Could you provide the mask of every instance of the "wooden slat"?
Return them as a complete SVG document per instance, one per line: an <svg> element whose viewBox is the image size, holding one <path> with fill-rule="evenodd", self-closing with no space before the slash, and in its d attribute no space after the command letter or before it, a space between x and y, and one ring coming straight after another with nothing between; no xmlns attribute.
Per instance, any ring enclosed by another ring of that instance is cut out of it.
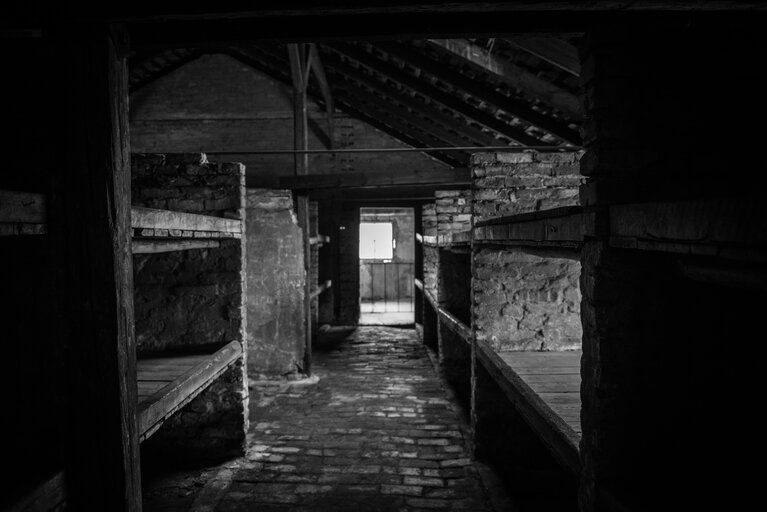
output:
<svg viewBox="0 0 767 512"><path fill-rule="evenodd" d="M417 288L423 292L424 291L424 287L423 282L419 279L415 278L414 280L414 284L416 288Z"/></svg>
<svg viewBox="0 0 767 512"><path fill-rule="evenodd" d="M133 254L154 254L187 250L216 248L220 247L220 242L215 240L140 240L134 239L132 242L132 250Z"/></svg>
<svg viewBox="0 0 767 512"><path fill-rule="evenodd" d="M511 125L489 113L479 109L439 89L426 80L421 80L416 78L392 64L384 62L355 46L347 44L332 44L333 50L354 60L366 67L430 99L502 135L525 145L547 145L539 139L526 133L523 129Z"/></svg>
<svg viewBox="0 0 767 512"><path fill-rule="evenodd" d="M434 296L431 291L425 288L423 288L424 295L426 296L427 300L431 305L434 309L435 312L439 312L440 306L437 300Z"/></svg>
<svg viewBox="0 0 767 512"><path fill-rule="evenodd" d="M463 246L471 244L472 238L472 231L470 230L437 235L437 243L439 247Z"/></svg>
<svg viewBox="0 0 767 512"><path fill-rule="evenodd" d="M171 382L160 389L139 404L139 430L142 441L149 437L165 420L182 406L195 397L242 355L242 347L240 341L232 341L214 354L207 356L190 369L178 376Z"/></svg>
<svg viewBox="0 0 767 512"><path fill-rule="evenodd" d="M309 242L310 240L310 245L321 245L325 243L330 243L330 237L331 236L318 234L317 236L311 237L310 236Z"/></svg>
<svg viewBox="0 0 767 512"><path fill-rule="evenodd" d="M571 144L580 145L582 141L578 131L572 129L566 124L535 111L527 103L497 92L496 90L447 66L396 43L384 42L377 42L375 46L403 61L479 99L485 103L495 106L513 116Z"/></svg>
<svg viewBox="0 0 767 512"><path fill-rule="evenodd" d="M428 41L433 47L457 56L477 69L491 74L508 85L539 99L545 103L560 110L574 120L580 120L582 116L580 102L577 96L533 74L509 61L495 57L486 50L463 39L433 39Z"/></svg>
<svg viewBox="0 0 767 512"><path fill-rule="evenodd" d="M139 207L133 206L131 210L131 227L136 230L143 230L147 229L156 231L154 236L161 236L163 230L167 230L166 236L176 237L185 236L184 232L227 233L235 237L240 237L243 229L241 220L188 213Z"/></svg>
<svg viewBox="0 0 767 512"><path fill-rule="evenodd" d="M443 307L439 307L438 312L439 316L444 325L457 335L468 344L471 342L471 329L449 312Z"/></svg>
<svg viewBox="0 0 767 512"><path fill-rule="evenodd" d="M423 235L422 238L422 243L429 246L436 247L438 246L438 238L437 236L427 235Z"/></svg>
<svg viewBox="0 0 767 512"><path fill-rule="evenodd" d="M592 234L596 231L596 214L592 212L583 212L576 208L568 207L549 214L537 216L526 214L501 218L476 224L473 230L474 241L488 243L499 243L515 245L578 247L582 244L585 237Z"/></svg>
<svg viewBox="0 0 767 512"><path fill-rule="evenodd" d="M353 188L377 188L385 186L420 185L470 185L470 170L464 166L459 168L423 169L406 172L397 172L375 175L359 173L338 173L280 177L279 182L280 188L287 188L295 190Z"/></svg>
<svg viewBox="0 0 767 512"><path fill-rule="evenodd" d="M609 208L610 245L614 247L682 254L716 256L729 259L762 262L767 260L767 217L762 200L756 199L744 199L727 198L684 201L614 205Z"/></svg>
<svg viewBox="0 0 767 512"><path fill-rule="evenodd" d="M535 384L537 391L524 380L527 376L519 376L505 360L514 361L514 357L518 356L520 364L527 368L545 368L545 357L538 357L538 353L532 357L528 357L526 353L518 352L497 354L484 340L477 340L476 344L478 360L492 377L498 385L560 463L575 475L579 475L581 468L579 455L580 425L575 425L575 416L564 410L565 419L554 410L554 404L562 404L565 395L571 396L572 400L565 402L571 404L580 403L580 393L556 391L557 385ZM551 359L553 364L572 366L574 358L579 358L580 353L544 353L554 355ZM557 401L550 404L546 402L546 398L557 396Z"/></svg>

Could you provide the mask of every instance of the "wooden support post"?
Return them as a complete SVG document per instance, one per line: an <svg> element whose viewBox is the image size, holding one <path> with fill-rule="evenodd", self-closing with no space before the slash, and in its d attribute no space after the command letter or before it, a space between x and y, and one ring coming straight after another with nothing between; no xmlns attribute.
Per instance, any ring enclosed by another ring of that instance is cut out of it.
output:
<svg viewBox="0 0 767 512"><path fill-rule="evenodd" d="M64 427L65 473L69 510L141 511L141 502L135 349L134 340L130 208L131 204L128 101L127 34L121 29L104 25L78 26L56 36L60 55L56 77L59 82L61 111L51 116L54 121L61 122L59 151L61 167L54 175L54 185L50 203L50 230L58 263L57 284L59 334L67 354L66 362L67 416Z"/></svg>
<svg viewBox="0 0 767 512"><path fill-rule="evenodd" d="M293 86L294 114L294 149L301 150L308 150L307 109L307 96L306 92L310 68L306 45L300 44L289 44L288 48ZM309 277L310 267L310 245L308 193L304 191L296 196L296 206L298 223L303 232L305 283L304 305L305 337L304 371L307 375L311 375L312 334L311 329L311 296L312 288ZM294 157L294 175L304 175L308 173L308 153L297 153Z"/></svg>

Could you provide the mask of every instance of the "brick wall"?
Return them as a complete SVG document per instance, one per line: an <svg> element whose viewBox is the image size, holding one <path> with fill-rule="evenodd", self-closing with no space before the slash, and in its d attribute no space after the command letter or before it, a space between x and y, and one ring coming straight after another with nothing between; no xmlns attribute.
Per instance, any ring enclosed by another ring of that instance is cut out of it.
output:
<svg viewBox="0 0 767 512"><path fill-rule="evenodd" d="M579 161L581 154L577 152L551 153L478 153L472 155L473 205L474 223L490 218L543 210L579 204L579 187L585 179L580 175Z"/></svg>
<svg viewBox="0 0 767 512"><path fill-rule="evenodd" d="M221 240L219 248L201 249L153 254L134 255L134 300L137 356L165 352L210 352L233 340L245 341L246 322L245 307L245 238ZM204 154L182 154L178 155L132 155L132 205L240 219L244 219L244 166L233 163L216 164L208 162ZM147 449L186 458L206 458L242 453L248 424L244 358L192 401L154 434Z"/></svg>
<svg viewBox="0 0 767 512"><path fill-rule="evenodd" d="M302 372L305 347L305 328L303 318L305 276L302 231L298 225L291 192L287 190L247 189L247 225L249 258L247 268L248 290L248 373L252 378L283 376L292 377Z"/></svg>
<svg viewBox="0 0 767 512"><path fill-rule="evenodd" d="M437 234L444 234L463 231L470 229L472 217L472 192L469 188L465 190L439 190L435 191L435 211L437 219Z"/></svg>
<svg viewBox="0 0 767 512"><path fill-rule="evenodd" d="M435 298L437 294L438 252L437 248L423 244L423 278L424 288L431 291ZM422 208L422 235L435 237L437 234L437 221L436 204L425 204Z"/></svg>

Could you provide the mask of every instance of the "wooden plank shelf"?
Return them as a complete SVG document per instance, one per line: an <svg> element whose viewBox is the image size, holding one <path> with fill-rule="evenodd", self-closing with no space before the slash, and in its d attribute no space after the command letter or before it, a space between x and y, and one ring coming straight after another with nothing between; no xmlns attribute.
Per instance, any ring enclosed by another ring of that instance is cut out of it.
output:
<svg viewBox="0 0 767 512"><path fill-rule="evenodd" d="M330 280L326 280L325 282L321 284L314 290L312 292L310 296L311 299L317 298L320 295L332 287L332 281Z"/></svg>
<svg viewBox="0 0 767 512"><path fill-rule="evenodd" d="M534 212L485 220L476 223L473 232L474 240L478 243L548 247L577 248L581 246L586 236L593 235L596 231L596 214L592 212L585 212L579 207L564 207L538 212Z"/></svg>
<svg viewBox="0 0 767 512"><path fill-rule="evenodd" d="M241 220L165 210L160 210L134 206L131 210L131 224L134 238L241 238L243 231L243 224Z"/></svg>
<svg viewBox="0 0 767 512"><path fill-rule="evenodd" d="M760 262L767 261L767 219L762 202L756 199L733 198L626 204L610 206L609 211L610 246L618 248L663 252L686 255L711 256L734 260Z"/></svg>
<svg viewBox="0 0 767 512"><path fill-rule="evenodd" d="M150 437L168 418L202 392L232 364L242 357L242 347L239 341L232 341L213 354L203 355L189 355L169 357L157 357L137 360L137 367L139 427L140 440L143 441Z"/></svg>
<svg viewBox="0 0 767 512"><path fill-rule="evenodd" d="M47 233L46 218L46 204L44 195L37 193L10 191L0 190L0 236L25 235L39 235Z"/></svg>
<svg viewBox="0 0 767 512"><path fill-rule="evenodd" d="M443 234L438 235L438 246L442 248L461 247L470 246L472 241L472 230L467 230L465 231Z"/></svg>
<svg viewBox="0 0 767 512"><path fill-rule="evenodd" d="M561 464L576 476L580 474L579 442L581 438L580 415L581 402L580 397L580 367L581 351L555 352L496 352L484 340L476 340L477 359L503 391L511 402Z"/></svg>
<svg viewBox="0 0 767 512"><path fill-rule="evenodd" d="M438 311L439 317L441 322L460 338L468 344L471 344L471 329L449 312L443 307L439 307Z"/></svg>

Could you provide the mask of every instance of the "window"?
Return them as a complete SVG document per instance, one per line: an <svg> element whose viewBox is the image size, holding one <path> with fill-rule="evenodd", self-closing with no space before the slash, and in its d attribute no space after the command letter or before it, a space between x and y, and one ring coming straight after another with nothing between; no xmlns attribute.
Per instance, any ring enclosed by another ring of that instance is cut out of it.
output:
<svg viewBox="0 0 767 512"><path fill-rule="evenodd" d="M391 259L393 256L393 234L392 223L364 223L360 223L359 240L359 259Z"/></svg>

